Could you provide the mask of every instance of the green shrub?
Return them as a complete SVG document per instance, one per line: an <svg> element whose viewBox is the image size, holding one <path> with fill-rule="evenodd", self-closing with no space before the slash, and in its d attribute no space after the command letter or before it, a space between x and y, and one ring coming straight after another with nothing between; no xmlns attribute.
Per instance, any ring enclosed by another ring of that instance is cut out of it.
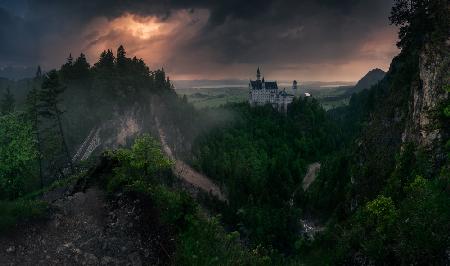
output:
<svg viewBox="0 0 450 266"><path fill-rule="evenodd" d="M37 151L35 148L35 142L33 135L32 126L30 122L25 120L20 114L16 113L0 116L0 199L7 200L13 200L33 190L36 186L38 182L36 169Z"/></svg>
<svg viewBox="0 0 450 266"><path fill-rule="evenodd" d="M238 241L238 233L227 234L216 219L209 220L200 213L198 205L186 192L176 190L167 186L167 180L173 177L169 171L171 163L161 151L159 144L147 134L138 138L131 149L122 149L106 154L118 164L113 170L112 175L107 176L106 185L109 192L121 191L145 197L155 205L159 212L161 222L172 228L177 236L177 242L175 264L180 265L268 265L268 258L247 251Z"/></svg>
<svg viewBox="0 0 450 266"><path fill-rule="evenodd" d="M108 152L107 154L110 158L119 162L119 165L113 169L114 173L107 181L107 190L112 192L121 188L126 185L129 185L138 180L155 183L160 182L166 182L171 181L170 169L172 162L162 153L161 148L158 142L147 134L145 134L137 138L131 149L121 149Z"/></svg>
<svg viewBox="0 0 450 266"><path fill-rule="evenodd" d="M195 215L198 207L186 192L172 190L162 185L153 185L140 180L136 180L131 184L126 186L126 191L143 194L148 197L156 206L160 211L161 219L163 223L173 226L178 230L183 230L187 224L187 217L190 216Z"/></svg>
<svg viewBox="0 0 450 266"><path fill-rule="evenodd" d="M18 200L16 201L0 201L0 232L3 232L15 226L19 223L33 219L44 217L47 212L48 208L48 204L42 201L32 200Z"/></svg>
<svg viewBox="0 0 450 266"><path fill-rule="evenodd" d="M270 257L260 255L257 250L249 251L245 249L239 241L239 233L235 232L230 233L226 233L220 225L217 218L205 219L200 219L194 216L189 217L190 225L188 229L180 234L175 264L178 265L203 265L207 266L218 265L270 265Z"/></svg>

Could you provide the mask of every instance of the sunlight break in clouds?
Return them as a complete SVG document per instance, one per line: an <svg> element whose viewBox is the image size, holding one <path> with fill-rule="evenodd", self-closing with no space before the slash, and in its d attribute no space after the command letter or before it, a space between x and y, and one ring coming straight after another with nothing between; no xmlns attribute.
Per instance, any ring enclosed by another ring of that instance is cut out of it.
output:
<svg viewBox="0 0 450 266"><path fill-rule="evenodd" d="M129 55L135 55L144 59L151 67L170 66L170 59L178 50L182 46L198 35L207 22L209 17L209 12L206 10L197 10L193 11L185 10L179 10L171 13L169 17L165 18L154 16L140 16L128 13L111 20L104 18L100 18L93 21L85 34L88 41L85 45L84 51L86 51L91 62L95 62L100 52L107 49L111 49L115 50L119 45L124 45ZM92 40L89 36L95 36Z"/></svg>
<svg viewBox="0 0 450 266"><path fill-rule="evenodd" d="M160 28L167 28L167 23L161 22L155 17L149 17L141 18L131 14L127 14L114 20L110 22L111 30L128 33L133 37L145 40L149 39L155 36L162 35L163 30Z"/></svg>

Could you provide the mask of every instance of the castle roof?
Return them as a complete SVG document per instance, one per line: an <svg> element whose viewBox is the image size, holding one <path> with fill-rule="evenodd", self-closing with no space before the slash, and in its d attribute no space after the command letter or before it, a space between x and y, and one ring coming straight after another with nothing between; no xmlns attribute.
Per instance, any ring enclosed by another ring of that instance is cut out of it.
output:
<svg viewBox="0 0 450 266"><path fill-rule="evenodd" d="M263 89L262 88L262 84L264 83L260 80L255 80L257 81L250 81L250 82L252 89L257 90ZM265 89L270 90L278 90L277 82L273 81L274 82L266 82L268 81L264 82L265 86Z"/></svg>
<svg viewBox="0 0 450 266"><path fill-rule="evenodd" d="M291 94L290 94L283 90L284 91L280 91L279 94L279 96L285 96L283 97L291 96L295 96Z"/></svg>

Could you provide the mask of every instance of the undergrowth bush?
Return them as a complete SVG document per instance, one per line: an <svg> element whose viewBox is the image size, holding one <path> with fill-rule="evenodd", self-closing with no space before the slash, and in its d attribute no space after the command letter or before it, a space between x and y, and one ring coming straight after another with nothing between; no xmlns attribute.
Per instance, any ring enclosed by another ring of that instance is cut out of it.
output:
<svg viewBox="0 0 450 266"><path fill-rule="evenodd" d="M47 213L48 207L47 203L37 200L18 200L14 201L0 201L0 232L4 232L19 224L21 222L25 222L31 219L35 219L44 217Z"/></svg>
<svg viewBox="0 0 450 266"><path fill-rule="evenodd" d="M118 165L113 169L113 173L107 177L106 187L109 192L121 191L145 196L156 206L159 211L161 222L172 228L177 236L176 255L174 259L175 265L268 265L269 258L261 256L255 252L251 252L244 248L238 241L239 237L238 233L226 233L216 218L208 218L200 210L198 205L186 192L177 190L169 186L173 177L170 168L172 164L168 158L164 156L158 143L148 135L144 135L136 140L131 149L123 149L107 153L111 160L117 161Z"/></svg>

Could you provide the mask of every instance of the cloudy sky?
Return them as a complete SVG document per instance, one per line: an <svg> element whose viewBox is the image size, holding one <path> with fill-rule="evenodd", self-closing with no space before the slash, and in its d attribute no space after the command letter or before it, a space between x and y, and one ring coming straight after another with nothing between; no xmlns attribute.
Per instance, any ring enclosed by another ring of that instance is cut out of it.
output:
<svg viewBox="0 0 450 266"><path fill-rule="evenodd" d="M122 43L129 55L143 58L152 69L164 67L173 79L245 79L253 76L257 66L261 66L267 79L290 80L355 81L371 69L376 67L387 70L392 57L398 53L396 46L396 29L389 25L388 18L393 0L191 0L93 0L85 1L63 0L0 0L0 67L11 66L33 66L39 63L47 69L61 66L70 52L74 55L84 52L92 64L96 61L100 51L110 48L115 50Z"/></svg>

